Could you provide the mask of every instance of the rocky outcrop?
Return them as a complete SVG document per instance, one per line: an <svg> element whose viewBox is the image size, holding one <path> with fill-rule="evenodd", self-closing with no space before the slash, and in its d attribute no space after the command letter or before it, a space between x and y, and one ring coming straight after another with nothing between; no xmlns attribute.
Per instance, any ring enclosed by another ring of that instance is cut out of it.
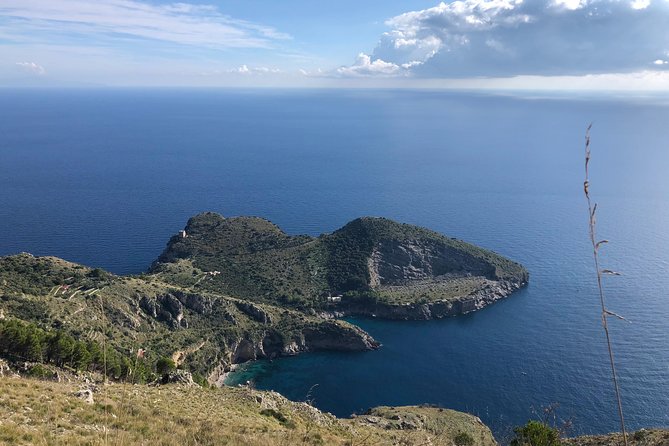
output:
<svg viewBox="0 0 669 446"><path fill-rule="evenodd" d="M331 320L317 323L312 323L302 328L299 334L290 339L285 339L278 331L272 330L267 331L258 340L247 337L236 340L229 345L229 364L236 364L258 359L271 358L283 356L290 356L307 351L329 350L342 351L362 351L376 349L381 345L362 329L344 322Z"/></svg>
<svg viewBox="0 0 669 446"><path fill-rule="evenodd" d="M167 294L152 298L144 295L139 302L140 308L148 315L162 322L166 323L174 330L181 327L188 328L187 320L184 317L184 306L178 298L171 294Z"/></svg>
<svg viewBox="0 0 669 446"><path fill-rule="evenodd" d="M74 396L80 399L81 399L88 404L94 404L94 399L92 390L88 388L84 388L79 390L74 393Z"/></svg>
<svg viewBox="0 0 669 446"><path fill-rule="evenodd" d="M292 336L287 338L280 331L273 329L267 329L261 336L246 335L229 342L225 349L226 353L208 375L208 380L210 384L219 386L223 384L225 377L237 364L260 359L271 359L284 356L293 356L303 352L324 350L347 351L362 351L376 349L381 345L362 329L342 321L328 320L307 322L303 328Z"/></svg>
<svg viewBox="0 0 669 446"><path fill-rule="evenodd" d="M369 266L370 286L374 288L383 285L404 285L413 281L426 279L451 273L464 272L471 275L478 275L496 279L495 268L481 259L466 255L462 252L432 240L421 240L421 239L402 241L394 239L387 239L379 242L374 248L369 258Z"/></svg>
<svg viewBox="0 0 669 446"><path fill-rule="evenodd" d="M349 324L343 324L338 321L328 321L314 326L302 329L306 348L310 350L362 351L378 348L380 344L360 328Z"/></svg>
<svg viewBox="0 0 669 446"><path fill-rule="evenodd" d="M178 369L170 372L162 376L161 383L164 384L178 384L186 386L193 386L197 385L194 381L191 373L187 371Z"/></svg>
<svg viewBox="0 0 669 446"><path fill-rule="evenodd" d="M501 299L505 298L527 284L526 282L502 281L490 281L480 289L471 294L457 298L440 300L424 303L387 304L383 302L367 303L344 302L337 307L338 315L349 315L375 317L392 320L428 320L456 316L479 310Z"/></svg>
<svg viewBox="0 0 669 446"><path fill-rule="evenodd" d="M272 319L269 313L259 306L248 302L236 301L235 304L240 311L245 314L252 319L256 321L264 324L268 324L272 323Z"/></svg>
<svg viewBox="0 0 669 446"><path fill-rule="evenodd" d="M200 294L192 293L188 293L180 291L176 291L172 294L180 301L182 305L198 314L211 314L213 307L213 299L209 297L206 297Z"/></svg>

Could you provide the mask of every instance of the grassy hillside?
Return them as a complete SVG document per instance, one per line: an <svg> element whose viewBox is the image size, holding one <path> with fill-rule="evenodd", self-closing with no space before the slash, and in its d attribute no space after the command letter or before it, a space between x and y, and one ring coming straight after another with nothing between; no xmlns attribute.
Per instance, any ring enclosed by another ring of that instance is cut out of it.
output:
<svg viewBox="0 0 669 446"><path fill-rule="evenodd" d="M255 446L304 445L431 445L492 446L496 444L489 429L473 416L449 410L417 407L372 409L369 414L341 420L320 411L305 403L291 402L275 393L242 388L206 389L173 385L154 387L139 385L116 384L96 387L92 405L74 395L81 386L76 383L59 383L18 378L0 377L0 445L138 445L251 445Z"/></svg>

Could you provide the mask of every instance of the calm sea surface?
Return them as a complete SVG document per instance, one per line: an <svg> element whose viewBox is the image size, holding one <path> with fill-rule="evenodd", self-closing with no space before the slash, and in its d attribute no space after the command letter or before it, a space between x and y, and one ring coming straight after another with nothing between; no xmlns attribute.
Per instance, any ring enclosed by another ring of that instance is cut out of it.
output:
<svg viewBox="0 0 669 446"><path fill-rule="evenodd" d="M432 92L342 91L20 91L0 90L0 255L26 251L40 255L53 255L123 274L144 271L191 215L204 211L267 217L291 234L331 231L361 215L383 216L428 227L497 251L525 264L531 273L531 286L508 299L475 314L442 321L416 322L356 321L384 344L379 351L356 354L319 353L254 365L236 379L253 379L258 388L274 389L293 399L304 400L310 388L316 406L342 416L374 406L430 403L476 413L501 436L509 427L527 421L539 407L559 402L558 416L573 419L576 433L605 432L618 428L587 236L587 215L582 190L584 129L594 121L592 191L599 204L599 232L612 243L604 251L604 265L625 275L605 282L611 308L631 322L611 321L627 419L631 427L669 426L669 122L669 107L658 100L525 98Z"/></svg>

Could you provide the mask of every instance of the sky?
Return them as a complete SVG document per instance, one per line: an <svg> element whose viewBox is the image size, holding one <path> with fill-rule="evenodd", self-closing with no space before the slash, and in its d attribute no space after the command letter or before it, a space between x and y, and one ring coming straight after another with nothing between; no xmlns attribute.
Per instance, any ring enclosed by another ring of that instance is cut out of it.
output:
<svg viewBox="0 0 669 446"><path fill-rule="evenodd" d="M669 91L669 0L467 0L444 2L421 0L338 0L334 2L311 0L195 0L180 2L152 0L0 0L0 86L115 86L330 87L489 88L500 89Z"/></svg>

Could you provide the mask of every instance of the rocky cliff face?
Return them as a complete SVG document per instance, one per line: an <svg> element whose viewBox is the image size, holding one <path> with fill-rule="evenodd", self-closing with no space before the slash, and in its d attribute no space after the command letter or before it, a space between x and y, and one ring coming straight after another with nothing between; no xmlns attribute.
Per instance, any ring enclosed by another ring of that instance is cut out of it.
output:
<svg viewBox="0 0 669 446"><path fill-rule="evenodd" d="M213 384L221 385L226 374L234 365L258 359L271 359L283 356L292 356L303 352L323 350L350 351L361 351L379 348L379 343L361 329L346 322L309 317L285 310L281 311L273 307L240 300L220 297L216 299L194 293L173 290L169 293L161 294L154 297L144 296L139 300L139 307L148 317L165 324L173 331L182 331L191 328L196 331L213 324L220 329L235 328L230 334L224 337L216 365L210 369L208 380ZM207 341L202 341L197 350L205 345Z"/></svg>
<svg viewBox="0 0 669 446"><path fill-rule="evenodd" d="M211 372L207 378L210 383L216 385L222 385L226 375L234 365L258 359L271 359L284 356L293 356L304 352L325 350L336 351L362 351L376 349L381 345L360 328L340 321L328 320L307 325L288 338L275 329L269 329L257 335L244 335L232 340L226 345L225 352L219 363Z"/></svg>
<svg viewBox="0 0 669 446"><path fill-rule="evenodd" d="M349 315L373 317L392 320L430 320L456 316L479 310L499 300L507 297L527 284L523 282L504 281L490 281L479 290L471 294L454 298L437 300L423 303L413 302L394 304L379 301L372 303L355 303L345 302L338 307L339 316Z"/></svg>
<svg viewBox="0 0 669 446"><path fill-rule="evenodd" d="M398 240L388 239L378 242L373 249L368 261L370 281L370 286L374 288L384 285L405 285L411 282L452 273L457 273L489 277L496 280L495 269L492 265L474 257L464 255L459 251L429 240L410 240L402 242Z"/></svg>

